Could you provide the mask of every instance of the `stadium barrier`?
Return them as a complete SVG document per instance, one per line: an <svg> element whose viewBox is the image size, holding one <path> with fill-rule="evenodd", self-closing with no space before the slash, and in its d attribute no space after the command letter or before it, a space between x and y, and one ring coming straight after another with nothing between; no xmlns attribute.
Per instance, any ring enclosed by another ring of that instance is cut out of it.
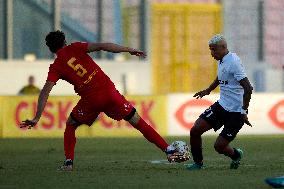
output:
<svg viewBox="0 0 284 189"><path fill-rule="evenodd" d="M32 117L36 110L37 97L33 96L4 96L0 98L1 109L0 110L0 137L6 138L13 137L62 137L65 127L65 122L72 109L75 105L79 98L75 96L51 96L47 104L40 121L36 127L30 130L24 129L20 129L18 125L21 121ZM214 94L202 99L198 99L192 98L193 94L169 94L171 95L151 96L129 96L127 97L136 107L140 115L162 135L167 136L189 135L190 128L192 127L194 122L202 112L219 98L219 94ZM245 125L239 134L284 134L284 94L253 94L249 110L249 119L253 127ZM142 136L137 130L124 121L117 122L109 118L104 114L100 114L98 118L90 129L86 126L80 126L76 133L78 137L128 137ZM219 134L212 131L205 134Z"/></svg>
<svg viewBox="0 0 284 189"><path fill-rule="evenodd" d="M253 93L249 108L249 112L248 116L249 120L253 126L251 127L245 125L238 134L284 134L284 95L280 93L276 94L262 93ZM168 135L189 135L190 128L192 127L194 122L203 111L208 107L219 99L219 94L212 94L201 99L196 99L192 97L194 95L184 94L173 94L168 96L168 112L167 116L168 120ZM205 134L217 134L221 131L213 132L215 131L210 131Z"/></svg>
<svg viewBox="0 0 284 189"><path fill-rule="evenodd" d="M62 137L65 127L65 123L72 109L80 98L76 96L51 96L48 101L40 121L34 128L29 130L26 128L19 128L19 124L23 120L32 118L35 113L37 104L37 96L4 96L0 98L1 112L0 123L0 136L4 138L11 137ZM166 106L165 97L161 96L133 96L129 98L144 119L150 124L162 135L166 135ZM98 118L90 128L84 125L80 126L76 132L77 136L81 137L108 136L112 137L115 136L140 136L140 133L126 122L124 121L117 122L109 118L104 114L100 114Z"/></svg>
<svg viewBox="0 0 284 189"><path fill-rule="evenodd" d="M4 108L3 101L3 97L0 96L0 138L2 138L3 137L2 132L3 134L2 130L3 132L3 127L4 123L3 119L4 115L4 110L3 112Z"/></svg>

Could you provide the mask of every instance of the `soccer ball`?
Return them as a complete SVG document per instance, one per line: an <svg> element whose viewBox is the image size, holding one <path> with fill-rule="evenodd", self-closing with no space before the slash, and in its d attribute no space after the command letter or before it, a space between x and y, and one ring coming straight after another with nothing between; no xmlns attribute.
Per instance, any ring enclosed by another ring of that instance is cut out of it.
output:
<svg viewBox="0 0 284 189"><path fill-rule="evenodd" d="M183 141L174 141L171 145L175 150L176 151L182 154L190 153L189 152L189 146Z"/></svg>
<svg viewBox="0 0 284 189"><path fill-rule="evenodd" d="M190 153L189 146L185 143L187 142L181 141L174 141L171 145L175 150L175 151L179 153L184 157L189 159L190 157Z"/></svg>

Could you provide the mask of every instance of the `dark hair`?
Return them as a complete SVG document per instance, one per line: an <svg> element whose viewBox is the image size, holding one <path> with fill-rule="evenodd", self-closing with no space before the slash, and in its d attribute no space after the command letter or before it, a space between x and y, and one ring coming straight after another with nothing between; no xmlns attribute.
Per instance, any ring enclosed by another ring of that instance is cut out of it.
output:
<svg viewBox="0 0 284 189"><path fill-rule="evenodd" d="M61 31L57 30L58 31L49 32L46 37L45 39L46 43L46 44L49 48L50 51L54 53L55 53L66 44L65 38L65 34Z"/></svg>

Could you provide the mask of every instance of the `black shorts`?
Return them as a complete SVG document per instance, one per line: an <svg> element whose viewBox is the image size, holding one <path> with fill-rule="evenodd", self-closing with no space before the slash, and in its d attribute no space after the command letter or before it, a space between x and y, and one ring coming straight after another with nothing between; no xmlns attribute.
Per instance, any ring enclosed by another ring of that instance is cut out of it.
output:
<svg viewBox="0 0 284 189"><path fill-rule="evenodd" d="M215 131L219 130L224 124L224 127L220 134L220 135L229 141L231 141L235 138L237 134L244 124L244 122L243 115L239 112L229 112L224 109L217 101L202 113L199 117L203 119L209 124L211 125L214 130Z"/></svg>

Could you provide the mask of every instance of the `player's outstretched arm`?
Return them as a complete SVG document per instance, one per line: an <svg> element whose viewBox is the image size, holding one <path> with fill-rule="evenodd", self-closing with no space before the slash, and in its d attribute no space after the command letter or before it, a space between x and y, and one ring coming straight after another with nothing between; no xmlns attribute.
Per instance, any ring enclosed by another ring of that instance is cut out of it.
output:
<svg viewBox="0 0 284 189"><path fill-rule="evenodd" d="M142 51L128 47L123 46L112 43L89 43L88 48L88 52L101 51L101 50L111 52L113 53L128 52L132 55L133 55L145 58L147 54Z"/></svg>
<svg viewBox="0 0 284 189"><path fill-rule="evenodd" d="M218 77L216 77L216 78L207 89L200 91L193 95L195 96L192 96L198 98L196 99L202 98L202 97L210 94L212 90L213 91L219 84Z"/></svg>
<svg viewBox="0 0 284 189"><path fill-rule="evenodd" d="M45 85L44 86L39 95L37 107L37 111L35 116L32 120L28 120L28 119L22 122L20 125L21 129L23 127L28 127L30 128L36 125L39 120L41 116L47 101L50 92L55 84L55 83L50 81L46 81Z"/></svg>

